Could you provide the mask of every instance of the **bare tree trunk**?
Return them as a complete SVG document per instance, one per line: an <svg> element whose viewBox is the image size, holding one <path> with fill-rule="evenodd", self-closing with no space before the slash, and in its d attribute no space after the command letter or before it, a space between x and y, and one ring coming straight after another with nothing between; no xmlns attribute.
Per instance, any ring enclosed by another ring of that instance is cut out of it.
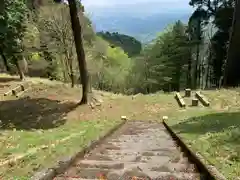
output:
<svg viewBox="0 0 240 180"><path fill-rule="evenodd" d="M198 40L196 48L196 62L194 72L194 88L196 89L198 86L198 82L200 82L199 76L200 72L199 60L200 56L200 51L201 35L201 21L202 20L198 19L197 26L197 40Z"/></svg>
<svg viewBox="0 0 240 180"><path fill-rule="evenodd" d="M23 71L16 57L14 56L12 57L14 58L13 61L16 66L21 80L24 80L25 78L24 72Z"/></svg>
<svg viewBox="0 0 240 180"><path fill-rule="evenodd" d="M80 104L86 104L88 101L88 79L87 64L85 58L85 54L83 46L82 37L82 31L78 15L76 0L68 0L69 5L69 9L71 18L72 29L74 37L75 44L77 56L79 67L81 79L82 89L82 98Z"/></svg>
<svg viewBox="0 0 240 180"><path fill-rule="evenodd" d="M73 88L75 84L74 79L74 74L73 70L72 59L74 57L70 56L68 61L69 63L69 68L70 74L69 74L71 81L71 87Z"/></svg>
<svg viewBox="0 0 240 180"><path fill-rule="evenodd" d="M0 54L3 60L4 64L5 67L8 72L10 72L11 71L10 66L9 66L5 55L4 54L2 49L0 47Z"/></svg>
<svg viewBox="0 0 240 180"><path fill-rule="evenodd" d="M235 0L235 8L233 16L232 27L231 33L229 41L229 45L227 55L227 60L224 73L224 83L223 83L225 87L230 86L238 86L238 84L240 81L240 72L239 74L240 69L240 65L239 61L240 55L239 49L240 45L240 40L239 42L240 36L240 4L239 0Z"/></svg>
<svg viewBox="0 0 240 180"><path fill-rule="evenodd" d="M191 76L192 64L192 59L193 58L189 57L188 61L188 65L187 80L187 88L192 88L192 80Z"/></svg>
<svg viewBox="0 0 240 180"><path fill-rule="evenodd" d="M75 83L74 82L73 64L73 58L72 51L70 51L70 54L67 49L64 49L65 57L66 55L65 59L65 63L67 74L70 79L71 83L71 87L73 88Z"/></svg>
<svg viewBox="0 0 240 180"><path fill-rule="evenodd" d="M201 66L202 67L201 70L201 88L204 89L204 85L205 71L204 61L203 59Z"/></svg>
<svg viewBox="0 0 240 180"><path fill-rule="evenodd" d="M206 74L206 79L205 79L205 88L208 88L209 86L208 86L209 85L209 81L210 81L210 64L209 64L210 62L209 61L211 60L209 58L207 63L206 73L208 73ZM210 54L210 58L211 58L211 54ZM211 52L210 52L211 53Z"/></svg>
<svg viewBox="0 0 240 180"><path fill-rule="evenodd" d="M200 50L199 49L199 45L197 45L196 50L196 63L195 61L196 65L195 63L194 77L194 88L197 89L198 85L198 81L199 67L199 54Z"/></svg>

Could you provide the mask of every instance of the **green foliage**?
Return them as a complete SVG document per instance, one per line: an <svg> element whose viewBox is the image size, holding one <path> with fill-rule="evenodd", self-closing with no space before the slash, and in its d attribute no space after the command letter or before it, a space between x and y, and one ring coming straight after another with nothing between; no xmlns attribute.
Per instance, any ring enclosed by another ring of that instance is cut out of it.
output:
<svg viewBox="0 0 240 180"><path fill-rule="evenodd" d="M74 41L72 33L71 24L68 6L64 4L57 4L50 6L44 6L39 9L38 19L37 23L38 29L40 33L39 37L41 46L41 50L40 51L44 52L44 58L49 64L49 66L56 66L49 68L49 76L53 77L54 79L63 80L67 82L70 81L71 77L75 74L76 78L78 78L79 71L78 64L76 58ZM83 36L84 44L87 48L92 45L93 40L95 39L95 35L93 30L91 24L90 20L86 17L84 15L80 10L79 12L79 16L83 32ZM57 77L55 71L57 71ZM55 75L52 74L55 73Z"/></svg>
<svg viewBox="0 0 240 180"><path fill-rule="evenodd" d="M223 73L223 66L225 62L227 46L231 24L233 7L233 0L207 1L209 0L191 0L190 5L196 8L189 20L188 27L179 21L169 26L163 31L159 33L158 37L143 48L140 42L133 37L117 33L103 32L95 33L90 20L84 13L84 8L79 1L79 16L82 28L82 37L92 84L94 88L121 93L149 93L161 90L170 91L178 91L187 85L188 77L192 75L195 80L202 74L209 71L203 65L207 63L214 75L214 79L219 79ZM45 64L35 62L43 62L47 63L47 68L44 66L42 70L44 74L48 74L49 78L61 80L68 82L71 80L72 74L75 74L75 81L79 79L79 72L71 26L68 5L61 3L55 3L51 0L43 0L42 3L36 5L37 12L29 3L25 4L25 0L11 1L4 1L3 11L0 12L0 31L1 49L8 59L17 52L23 55L32 64ZM212 23L218 30L207 38L211 39L206 43L206 26ZM27 5L31 11L27 13ZM192 65L194 68L194 74L191 70Z"/></svg>
<svg viewBox="0 0 240 180"><path fill-rule="evenodd" d="M3 0L3 2L1 2L0 9L0 40L1 42L0 47L3 51L3 52L9 56L11 56L15 53L19 53L22 52L22 40L26 28L24 23L26 18L27 8L26 3L25 5L25 0Z"/></svg>
<svg viewBox="0 0 240 180"><path fill-rule="evenodd" d="M103 90L110 91L118 93L124 93L126 90L126 82L131 68L132 62L130 58L128 56L122 49L118 47L114 48L110 47L110 45L100 37L97 37L95 42L93 44L95 45L90 49L86 49L87 51L88 56L87 54L88 60L87 58L88 65L90 68L90 72L92 75L92 83L95 88Z"/></svg>
<svg viewBox="0 0 240 180"><path fill-rule="evenodd" d="M191 0L190 5L197 8L192 15L189 22L190 34L193 39L196 39L194 37L202 37L197 39L199 40L202 42L203 39L210 38L209 44L203 46L207 47L206 48L210 47L211 51L209 51L209 54L205 55L205 51L200 50L200 54L202 54L201 58L197 65L199 66L197 71L200 71L200 67L201 63L205 63L209 65L203 69L208 75L212 71L210 78L205 80L208 85L208 81L218 86L220 80L223 75L223 71L227 53L227 45L229 38L229 32L232 24L232 20L234 4L234 0L218 0L220 1L212 0ZM217 30L211 37L203 37L202 34L203 30L209 22L215 26ZM200 26L197 27L194 22L197 22L200 21ZM208 62L203 62L205 57ZM204 72L201 72L202 76L204 76ZM202 46L201 49L205 49Z"/></svg>
<svg viewBox="0 0 240 180"><path fill-rule="evenodd" d="M141 42L137 40L133 37L127 35L116 33L118 32L109 33L111 32L98 32L97 35L101 37L110 43L112 47L116 47L114 46L121 47L129 56L130 57L134 56L139 55L140 52L142 48Z"/></svg>
<svg viewBox="0 0 240 180"><path fill-rule="evenodd" d="M168 91L174 90L178 91L181 87L181 84L186 84L186 79L182 82L180 81L182 76L185 76L186 71L184 66L187 64L187 60L191 54L189 52L189 45L188 38L185 32L187 28L178 20L174 25L169 27L156 38L150 45L146 47L142 53L143 58L135 59L135 66L132 73L134 74L132 81L133 82L137 80L139 83L134 91L134 93L139 91L143 93L148 93L158 91L163 89ZM136 86L136 84L133 85Z"/></svg>

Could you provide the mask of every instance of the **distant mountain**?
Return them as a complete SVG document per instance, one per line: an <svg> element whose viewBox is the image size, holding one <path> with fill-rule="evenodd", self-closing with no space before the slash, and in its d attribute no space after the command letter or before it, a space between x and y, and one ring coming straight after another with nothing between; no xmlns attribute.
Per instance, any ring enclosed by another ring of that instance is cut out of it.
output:
<svg viewBox="0 0 240 180"><path fill-rule="evenodd" d="M111 46L113 47L118 46L116 47L121 47L124 51L126 53L131 57L138 55L139 55L142 49L142 47L141 42L140 42L133 37L123 34L121 34L117 32L109 33L108 31L106 32L98 32L97 35L101 37L110 43Z"/></svg>
<svg viewBox="0 0 240 180"><path fill-rule="evenodd" d="M118 14L106 17L104 16L94 16L89 18L91 18L96 29L96 31L100 31L119 32L119 33L128 35L132 36L141 41L144 42L148 41L154 38L158 32L162 31L167 25L173 23L178 20L180 20L184 22L187 22L190 14L186 13L180 14L175 13L177 14L156 14L146 17L138 17L140 18L135 17L118 15Z"/></svg>
<svg viewBox="0 0 240 180"><path fill-rule="evenodd" d="M188 5L188 0L183 0L181 4L176 0L161 1L155 0L138 0L138 2L142 3L132 3L124 4L100 6L96 6L92 5L86 8L88 16L92 21L95 27L96 31L102 31L117 32L131 36L132 36L141 41L146 42L156 37L157 33L161 31L169 24L173 23L178 20L180 20L186 23L187 22L192 10ZM89 1L85 0L86 4ZM136 2L137 0L133 0L132 1ZM104 1L107 2L107 0Z"/></svg>

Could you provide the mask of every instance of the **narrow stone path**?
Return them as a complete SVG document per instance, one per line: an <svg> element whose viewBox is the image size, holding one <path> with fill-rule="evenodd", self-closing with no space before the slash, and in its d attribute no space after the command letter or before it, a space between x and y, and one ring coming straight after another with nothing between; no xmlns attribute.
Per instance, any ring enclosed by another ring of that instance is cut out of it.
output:
<svg viewBox="0 0 240 180"><path fill-rule="evenodd" d="M64 173L55 178L55 180L74 179L81 179L86 180L99 179L99 175L101 174L105 176L107 180L131 180L135 176L142 180L156 179L159 180L200 180L200 175L193 164L189 163L188 159L183 154L166 131L163 125L158 123L153 123L141 121L129 121L117 131L112 136L108 138L100 145L93 150L82 159L80 159Z"/></svg>

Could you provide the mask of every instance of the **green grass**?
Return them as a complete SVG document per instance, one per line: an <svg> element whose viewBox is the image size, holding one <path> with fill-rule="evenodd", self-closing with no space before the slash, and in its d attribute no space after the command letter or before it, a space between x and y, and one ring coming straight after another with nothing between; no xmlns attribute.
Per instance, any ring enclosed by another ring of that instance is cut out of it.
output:
<svg viewBox="0 0 240 180"><path fill-rule="evenodd" d="M23 131L5 131L5 137L12 137L7 139L7 144L12 146L6 146L2 147L1 158L5 157L4 153L15 155L23 153L26 153L27 150L33 147L41 145L47 145L55 142L74 133L84 132L83 135L78 136L74 137L69 140L59 144L54 147L50 147L45 149L40 150L36 153L19 160L16 164L5 166L0 167L0 175L1 179L10 179L14 177L18 177L20 179L29 179L29 177L33 175L33 173L40 170L44 168L50 167L56 163L56 160L59 160L59 157L70 156L77 152L78 152L92 140L97 138L99 135L103 135L120 122L121 121L109 120L94 120L90 121L70 121L63 126L55 129L38 131L31 132Z"/></svg>
<svg viewBox="0 0 240 180"><path fill-rule="evenodd" d="M240 116L240 112L235 113L219 113L213 114L197 117L187 119L178 124L172 126L175 131L183 137L188 144L196 151L200 152L209 162L210 164L215 165L217 169L221 172L229 179L235 179L236 177L240 177Z"/></svg>
<svg viewBox="0 0 240 180"><path fill-rule="evenodd" d="M186 109L179 108L173 94L165 94L160 92L155 94L145 95L140 94L133 98L132 96L114 95L110 93L101 92L104 102L99 108L91 109L88 107L80 107L75 110L73 115L64 120L65 114L69 114L68 110L72 103L59 104L53 99L70 100L75 100L79 98L79 90L68 89L65 87L56 86L49 81L48 83L30 79L37 84L42 83L40 89L31 95L32 99L25 99L3 102L5 108L1 118L3 125L0 130L0 160L24 153L35 147L51 144L72 134L84 131L82 136L73 137L69 140L52 147L40 150L36 153L26 157L15 164L0 167L0 179L10 179L14 177L21 179L27 179L35 172L47 167L54 165L59 158L73 154L81 150L90 141L97 138L101 133L102 135L121 121L116 121L121 115L125 115L131 120L152 120L161 121L162 116L169 116L168 122L172 127L185 141L192 149L201 153L209 163L213 165L230 180L237 179L240 175L240 89L236 89L208 91L203 92L210 101L210 107L189 107L190 99L186 100L187 105ZM46 99L45 97L56 95L57 97ZM12 109L19 109L13 113ZM27 107L22 107L23 103ZM34 112L33 116L30 112Z"/></svg>
<svg viewBox="0 0 240 180"><path fill-rule="evenodd" d="M133 120L149 120L149 119L161 121L162 116L168 116L169 118L168 123L184 140L193 150L200 153L209 163L213 165L229 180L234 180L240 177L240 101L240 89L233 89L227 90L221 89L223 90L207 91L202 92L210 101L210 107L204 107L201 105L198 107L189 107L192 99L184 99L187 104L187 109L179 108L172 94L157 93L152 95L139 95L133 100L129 97L122 97L117 100L119 106L121 106L122 113L124 113Z"/></svg>
<svg viewBox="0 0 240 180"><path fill-rule="evenodd" d="M200 153L208 162L210 164L214 165L226 178L230 180L234 180L240 177L240 107L238 106L240 99L238 96L237 89L233 90L211 91L203 93L210 99L211 103L211 107L203 110L198 110L194 109L188 110L180 114L176 114L170 117L169 123L177 134L181 136L186 143L195 151ZM228 95L231 94L231 97Z"/></svg>

